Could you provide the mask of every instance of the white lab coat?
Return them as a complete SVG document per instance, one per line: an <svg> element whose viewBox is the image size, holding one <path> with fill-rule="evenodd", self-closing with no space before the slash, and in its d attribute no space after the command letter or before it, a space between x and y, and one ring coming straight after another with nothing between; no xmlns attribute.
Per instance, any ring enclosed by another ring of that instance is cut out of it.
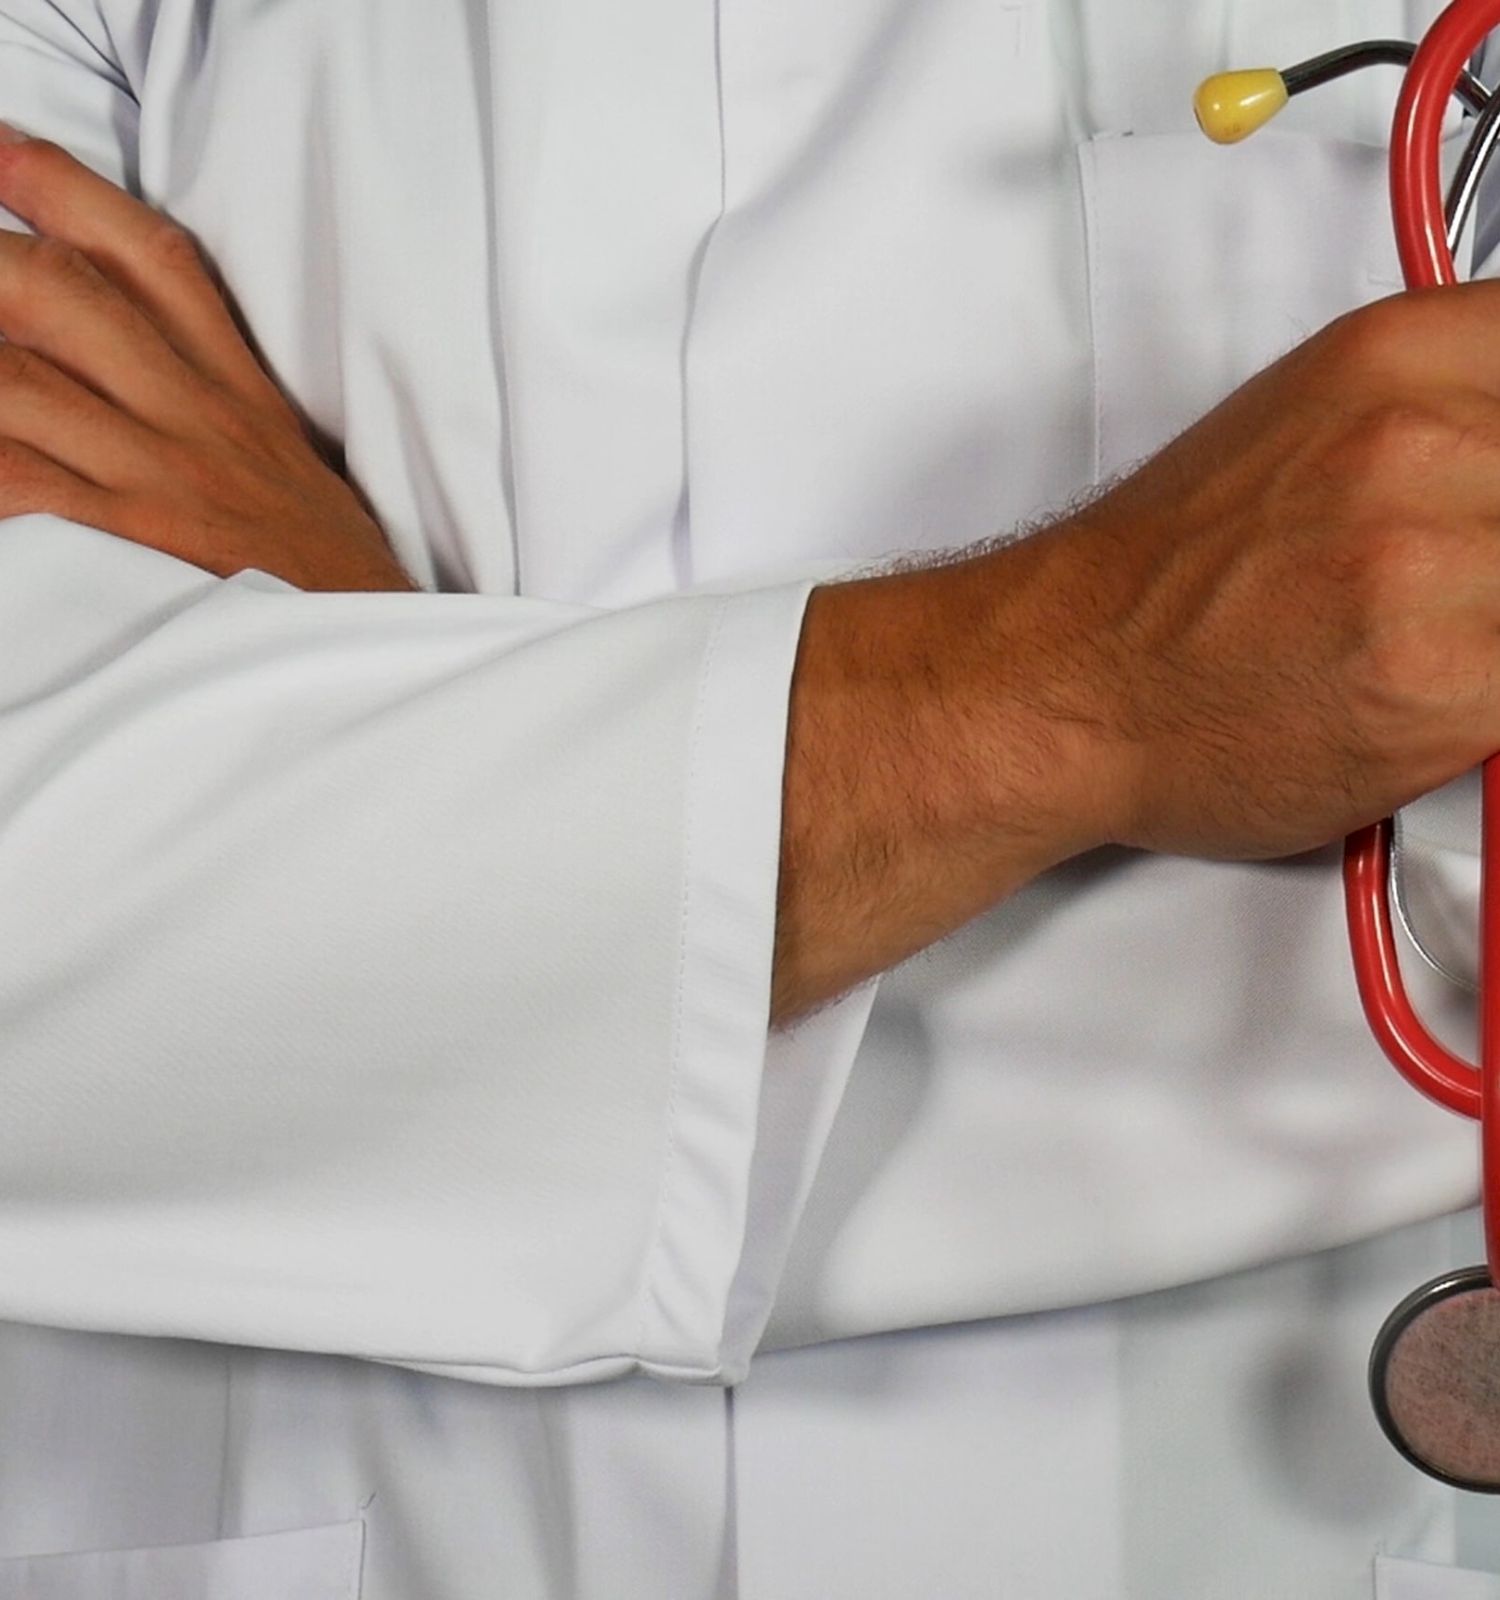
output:
<svg viewBox="0 0 1500 1600"><path fill-rule="evenodd" d="M800 1600L804 1596L1471 1598L1500 1592L1457 1572L1456 1503L1388 1454L1363 1406L1361 1362L1385 1309L1451 1257L1448 1213L1475 1195L1473 1131L1421 1102L1384 1067L1357 1017L1343 947L1335 853L1249 868L1104 854L1078 862L787 1036L765 1037L786 690L810 581L896 551L965 544L1043 512L1147 452L1306 330L1395 285L1379 166L1392 82L1378 74L1293 108L1282 130L1228 154L1196 140L1186 98L1204 71L1423 27L1433 4L1072 0L639 0L302 0L0 0L3 115L68 147L192 227L226 279L271 369L346 462L427 595L305 595L256 572L227 581L54 517L16 518L0 536L0 1062L0 1600L562 1600ZM1443 807L1413 819L1414 902L1446 929L1473 900L1474 857ZM1414 973L1437 1026L1463 1037L1467 997Z"/></svg>

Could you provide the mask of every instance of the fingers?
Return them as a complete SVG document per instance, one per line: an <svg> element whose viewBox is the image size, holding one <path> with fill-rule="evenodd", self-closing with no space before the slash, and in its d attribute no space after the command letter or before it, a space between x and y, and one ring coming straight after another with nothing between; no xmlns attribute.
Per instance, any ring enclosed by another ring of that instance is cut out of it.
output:
<svg viewBox="0 0 1500 1600"><path fill-rule="evenodd" d="M194 390L203 384L139 308L130 302L77 250L49 238L32 238L0 231L0 336L39 354L73 379L152 427L172 432L194 408Z"/></svg>
<svg viewBox="0 0 1500 1600"><path fill-rule="evenodd" d="M55 459L16 440L0 438L0 520L31 513L50 513L106 532L119 523L119 497L75 475Z"/></svg>
<svg viewBox="0 0 1500 1600"><path fill-rule="evenodd" d="M100 488L123 490L139 485L143 475L161 471L157 462L161 438L32 351L14 343L0 344L0 438L12 440L50 458L80 478Z"/></svg>
<svg viewBox="0 0 1500 1600"><path fill-rule="evenodd" d="M141 309L149 323L185 363L248 398L262 400L279 394L246 345L191 235L166 217L92 171L63 148L46 140L0 145L0 202L30 223L41 234L81 252L103 278ZM9 247L0 267L9 268L20 246L37 242L11 233L0 238ZM15 281L8 269L0 272L0 310L4 310Z"/></svg>

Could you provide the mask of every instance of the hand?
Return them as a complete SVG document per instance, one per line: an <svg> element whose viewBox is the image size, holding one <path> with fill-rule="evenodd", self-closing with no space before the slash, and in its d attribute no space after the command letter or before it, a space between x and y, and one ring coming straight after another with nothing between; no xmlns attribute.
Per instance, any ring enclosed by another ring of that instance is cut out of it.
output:
<svg viewBox="0 0 1500 1600"><path fill-rule="evenodd" d="M1340 320L1250 382L1128 480L1035 544L997 557L994 578L1015 594L1013 639L1037 641L1033 668L1053 667L1050 694L1095 730L1091 756L1103 838L1159 851L1209 857L1261 858L1318 846L1408 802L1500 749L1500 283L1480 284L1392 298Z"/></svg>
<svg viewBox="0 0 1500 1600"><path fill-rule="evenodd" d="M319 456L292 408L251 354L189 234L47 141L0 144L0 201L39 230L36 238L0 230L0 395L0 517L47 511L160 550L223 577L253 566L307 590L413 590L412 584L354 490Z"/></svg>
<svg viewBox="0 0 1500 1600"><path fill-rule="evenodd" d="M815 589L808 606L790 701L772 1018L782 1024L935 941L1058 863L1107 842L1198 857L1265 858L1317 847L1377 818L1500 751L1500 282L1393 298L1343 319L1264 372L1111 492L1032 537L969 552L967 558Z"/></svg>

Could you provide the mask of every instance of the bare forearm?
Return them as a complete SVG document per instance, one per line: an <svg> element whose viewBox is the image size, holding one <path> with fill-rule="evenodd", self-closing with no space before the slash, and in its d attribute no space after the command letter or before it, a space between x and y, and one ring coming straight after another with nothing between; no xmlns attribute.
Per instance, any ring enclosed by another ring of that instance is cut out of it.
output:
<svg viewBox="0 0 1500 1600"><path fill-rule="evenodd" d="M1061 860L1101 842L1088 779L1089 708L1071 688L1060 694L1046 686L1078 678L1066 658L1071 644L1032 639L1033 592L1046 586L1050 551L1039 547L980 556L954 564L820 588L810 599L793 686L786 773L772 1018L784 1024L940 939Z"/></svg>
<svg viewBox="0 0 1500 1600"><path fill-rule="evenodd" d="M933 942L1059 861L1103 842L1196 857L1244 860L1294 854L1330 842L1438 786L1500 749L1500 571L1495 562L1494 506L1500 502L1500 400L1486 355L1500 311L1500 285L1477 283L1431 295L1396 296L1340 320L1253 379L1112 491L1035 537L947 566L819 590L810 606L792 696L772 1017L783 1023Z"/></svg>

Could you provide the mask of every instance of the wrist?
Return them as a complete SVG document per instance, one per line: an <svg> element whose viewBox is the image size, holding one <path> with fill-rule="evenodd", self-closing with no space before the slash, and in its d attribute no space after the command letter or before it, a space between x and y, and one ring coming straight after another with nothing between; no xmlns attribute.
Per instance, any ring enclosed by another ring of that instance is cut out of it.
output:
<svg viewBox="0 0 1500 1600"><path fill-rule="evenodd" d="M1122 686L1105 643L1111 635L1106 586L1090 581L1091 563L1082 556L1073 528L1060 524L957 567L975 612L967 628L974 653L969 700L976 721L971 737L987 752L985 805L997 837L1007 843L1015 871L1031 877L1079 854L1122 840L1132 787L1129 754L1118 709Z"/></svg>
<svg viewBox="0 0 1500 1600"><path fill-rule="evenodd" d="M949 564L819 587L809 599L793 681L786 758L772 1020L782 1023L936 942L1049 869L1112 838L1114 777L1107 674L1087 618L1069 604L1069 564L1055 561L1044 534L1038 540Z"/></svg>

